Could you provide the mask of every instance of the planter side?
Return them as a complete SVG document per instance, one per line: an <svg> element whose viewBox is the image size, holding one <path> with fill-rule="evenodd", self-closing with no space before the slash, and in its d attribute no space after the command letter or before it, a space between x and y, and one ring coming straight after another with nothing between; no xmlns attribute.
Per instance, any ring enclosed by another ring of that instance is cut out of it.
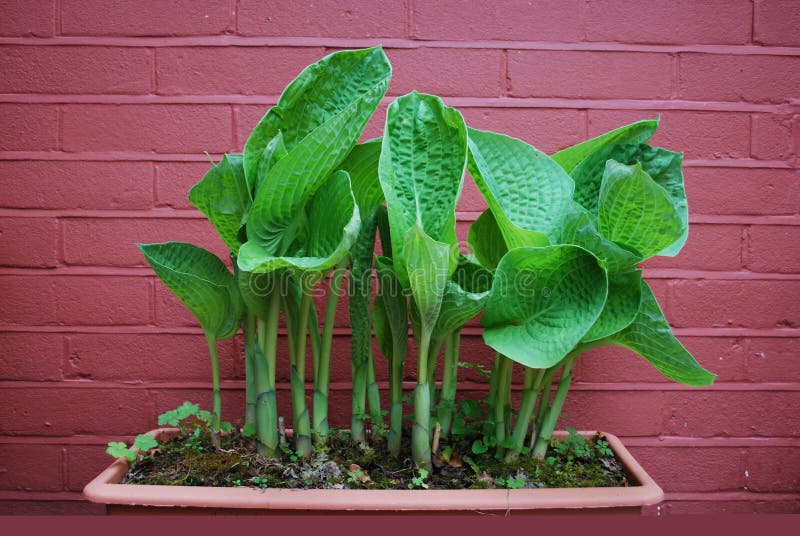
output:
<svg viewBox="0 0 800 536"><path fill-rule="evenodd" d="M386 490L270 489L143 485L121 484L130 464L123 458L118 459L86 486L82 494L92 502L106 504L109 513L173 514L177 513L264 514L329 514L418 512L431 515L440 514L492 513L505 514L626 513L639 514L643 506L662 502L664 493L614 435L602 433L627 473L630 486L611 488L582 488L459 490ZM166 428L148 432L161 440L174 436L178 430ZM579 432L586 438L593 437L597 432ZM556 432L555 437L566 437L566 432Z"/></svg>

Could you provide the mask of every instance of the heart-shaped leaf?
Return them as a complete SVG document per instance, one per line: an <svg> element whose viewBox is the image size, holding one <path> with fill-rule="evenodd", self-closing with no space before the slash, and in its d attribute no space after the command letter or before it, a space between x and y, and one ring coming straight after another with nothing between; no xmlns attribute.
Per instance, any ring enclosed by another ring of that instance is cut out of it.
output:
<svg viewBox="0 0 800 536"><path fill-rule="evenodd" d="M604 265L609 273L620 273L629 271L643 260L640 256L618 245L604 237L597 229L588 212L577 204L573 204L565 215L560 243L578 245L593 253Z"/></svg>
<svg viewBox="0 0 800 536"><path fill-rule="evenodd" d="M347 171L350 176L353 192L356 201L363 218L370 214L377 208L385 202L378 174L378 168L381 149L381 139L377 138L355 146L341 164L340 169Z"/></svg>
<svg viewBox="0 0 800 536"><path fill-rule="evenodd" d="M472 224L468 232L467 242L468 246L472 251L480 265L490 270L494 270L502 258L508 251L506 244L493 212L490 210L485 210Z"/></svg>
<svg viewBox="0 0 800 536"><path fill-rule="evenodd" d="M635 270L630 272L613 274L608 275L608 296L602 312L600 316L583 339L584 342L604 338L625 328L633 321L638 312L641 299L641 271Z"/></svg>

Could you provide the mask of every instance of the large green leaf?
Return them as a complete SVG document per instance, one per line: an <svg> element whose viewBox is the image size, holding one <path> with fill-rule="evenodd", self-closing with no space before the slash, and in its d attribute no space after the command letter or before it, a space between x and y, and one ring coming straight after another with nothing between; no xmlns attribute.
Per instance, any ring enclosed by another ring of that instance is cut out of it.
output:
<svg viewBox="0 0 800 536"><path fill-rule="evenodd" d="M609 144L620 143L636 144L645 143L656 133L660 118L653 120L643 120L613 130L599 136L564 149L556 153L552 157L559 165L569 173L585 158L594 152Z"/></svg>
<svg viewBox="0 0 800 536"><path fill-rule="evenodd" d="M348 172L350 176L354 197L362 215L369 215L380 205L385 201L378 175L378 167L381 150L381 139L377 138L355 146L339 167Z"/></svg>
<svg viewBox="0 0 800 536"><path fill-rule="evenodd" d="M257 192L263 182L268 177L269 172L276 163L287 155L288 151L283 141L283 134L279 130L276 135L267 143L262 152L257 169L257 173L246 176L248 188L253 195Z"/></svg>
<svg viewBox="0 0 800 536"><path fill-rule="evenodd" d="M508 250L501 231L491 210L486 210L473 222L468 231L467 243L478 261L482 266L490 270L494 270L502 258Z"/></svg>
<svg viewBox="0 0 800 536"><path fill-rule="evenodd" d="M544 247L525 247L510 250L502 259L496 271L492 288L482 319L485 330L483 336L486 343L500 353L523 365L534 368L548 368L559 362L586 334L601 314L607 295L607 274L592 254L581 248L570 244Z"/></svg>
<svg viewBox="0 0 800 536"><path fill-rule="evenodd" d="M610 240L628 249L636 252L644 259L657 254L683 236L687 225L666 190L655 182L642 168L641 163L630 166L609 159L606 165L600 190L598 211L600 232Z"/></svg>
<svg viewBox="0 0 800 536"><path fill-rule="evenodd" d="M595 342L592 346L615 345L626 347L644 358L665 376L675 381L694 386L704 386L713 383L715 375L704 369L674 336L647 282L641 281L641 303L637 316L627 328L605 339Z"/></svg>
<svg viewBox="0 0 800 536"><path fill-rule="evenodd" d="M205 331L218 339L228 338L234 335L240 325L243 307L237 286L236 280L221 260L212 253L191 244L178 242L169 242L157 244L137 244L157 275L193 313Z"/></svg>
<svg viewBox="0 0 800 536"><path fill-rule="evenodd" d="M634 319L638 312L641 299L641 287L642 279L640 270L635 270L630 272L613 274L608 275L608 295L605 305L601 314L589 331L584 337L583 341L591 341L606 337L627 327Z"/></svg>
<svg viewBox="0 0 800 536"><path fill-rule="evenodd" d="M572 244L580 246L592 252L603 264L609 273L618 273L630 271L643 260L640 256L618 245L604 237L597 229L588 212L577 204L573 204L565 215L560 243Z"/></svg>
<svg viewBox="0 0 800 536"><path fill-rule="evenodd" d="M243 168L243 160L241 155L226 154L221 161L205 174L202 180L193 186L189 193L189 200L208 218L230 250L236 255L241 245L240 234L252 202L251 196L245 180Z"/></svg>
<svg viewBox="0 0 800 536"><path fill-rule="evenodd" d="M489 291L477 293L469 292L460 287L456 282L449 280L446 285L442 300L440 312L433 333L433 339L442 339L451 332L462 327L481 312L489 296Z"/></svg>
<svg viewBox="0 0 800 536"><path fill-rule="evenodd" d="M261 181L257 179L259 165L267 145L280 132L286 149L290 152L308 135L319 127L365 98L372 100L377 96L376 106L388 88L392 68L382 49L379 45L373 48L336 52L309 66L285 89L276 106L270 109L254 129L247 141L244 150L245 172L249 184L254 185Z"/></svg>
<svg viewBox="0 0 800 536"><path fill-rule="evenodd" d="M360 226L359 212L352 194L348 174L344 171L338 171L332 175L317 192L308 207L308 234L302 248L293 255L276 256L258 244L250 241L241 246L239 253L238 264L240 269L247 272L270 272L283 268L289 268L297 272L307 272L312 281L322 277L347 255L358 234Z"/></svg>
<svg viewBox="0 0 800 536"><path fill-rule="evenodd" d="M571 202L575 184L567 173L547 155L520 140L501 134L469 128L469 169L491 210L499 228L509 248L524 246L543 246L557 240L562 214Z"/></svg>
<svg viewBox="0 0 800 536"><path fill-rule="evenodd" d="M387 204L393 250L395 270L405 287L408 283L406 268L406 252L396 246L404 243L406 235L412 227L417 226L432 240L455 246L455 207L462 188L466 159L466 129L462 116L457 110L445 106L439 97L413 92L399 98L389 106L379 165L380 181Z"/></svg>
<svg viewBox="0 0 800 536"><path fill-rule="evenodd" d="M433 330L439 316L443 297L448 283L451 249L449 245L435 240L426 234L420 225L414 225L408 231L403 248L406 258L406 265L405 270L409 280L409 285L419 316L420 326L429 333Z"/></svg>
<svg viewBox="0 0 800 536"><path fill-rule="evenodd" d="M688 211L682 167L682 155L665 149L655 148L645 144L610 144L593 153L585 159L573 170L571 174L576 183L576 192L575 199L590 212L596 215L598 211L599 194L607 160L613 160L628 165L641 164L643 170L658 184L664 188L670 197L684 224L684 234L677 240L658 254L673 256L677 254L685 242L688 235Z"/></svg>

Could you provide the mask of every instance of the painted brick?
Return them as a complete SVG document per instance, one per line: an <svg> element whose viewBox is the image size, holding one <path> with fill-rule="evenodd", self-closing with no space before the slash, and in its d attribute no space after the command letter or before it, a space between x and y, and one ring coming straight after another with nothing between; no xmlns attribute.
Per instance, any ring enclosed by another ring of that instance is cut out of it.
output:
<svg viewBox="0 0 800 536"><path fill-rule="evenodd" d="M800 369L797 365L798 353L798 340L793 338L773 338L760 337L747 340L747 370L748 378L752 381L800 382Z"/></svg>
<svg viewBox="0 0 800 536"><path fill-rule="evenodd" d="M752 114L752 129L751 133L752 141L751 154L753 158L768 160L787 160L793 155L792 117L772 114Z"/></svg>
<svg viewBox="0 0 800 536"><path fill-rule="evenodd" d="M665 493L680 492L705 492L742 490L745 485L745 448L693 447L638 447L627 447L642 466L664 489Z"/></svg>
<svg viewBox="0 0 800 536"><path fill-rule="evenodd" d="M788 226L756 225L749 227L749 236L746 260L746 267L752 271L759 272L796 273L800 272L800 227Z"/></svg>
<svg viewBox="0 0 800 536"><path fill-rule="evenodd" d="M712 280L697 281L683 280L671 282L669 286L669 319L675 327L737 327L768 328L796 326L800 321L800 312L796 306L800 297L800 281Z"/></svg>
<svg viewBox="0 0 800 536"><path fill-rule="evenodd" d="M0 21L0 36L25 36L48 37L54 35L55 25L55 0L31 0L23 2L16 0L0 0L0 12L4 13Z"/></svg>
<svg viewBox="0 0 800 536"><path fill-rule="evenodd" d="M131 389L81 388L58 384L45 387L27 387L23 389L0 389L0 400L9 418L0 423L0 434L15 435L64 436L82 434L124 435L131 436L153 428L151 404L145 390Z"/></svg>
<svg viewBox="0 0 800 536"><path fill-rule="evenodd" d="M800 409L800 393L791 391L672 391L665 393L666 400L665 405L669 414L664 431L665 435L676 435L698 437L722 436L745 437L757 436L762 437L778 436L791 437L800 436L800 428L795 417Z"/></svg>
<svg viewBox="0 0 800 536"><path fill-rule="evenodd" d="M0 489L8 490L43 491L57 491L63 489L61 472L62 458L61 447L57 445L0 444Z"/></svg>
<svg viewBox="0 0 800 536"><path fill-rule="evenodd" d="M167 334L76 334L68 336L69 346L68 355L64 365L65 377L98 380L148 381L210 381L211 371L206 339L201 335ZM243 355L237 355L232 340L217 342L220 371L223 380L233 376L234 360L243 359Z"/></svg>
<svg viewBox="0 0 800 536"><path fill-rule="evenodd" d="M686 190L691 212L696 214L729 215L777 215L796 214L800 205L800 171L784 169L699 168L686 167L684 171Z"/></svg>
<svg viewBox="0 0 800 536"><path fill-rule="evenodd" d="M0 206L11 208L68 209L139 209L150 208L153 203L153 175L152 164L145 162L87 162L65 161L0 161L0 189L4 193L0 200Z"/></svg>
<svg viewBox="0 0 800 536"><path fill-rule="evenodd" d="M228 258L228 250L211 224L199 215L198 219L177 218L163 219L157 218L135 219L66 219L63 224L64 234L64 259L67 264L88 265L133 266L148 266L147 262L141 252L136 246L137 243L154 243L170 241L190 242L209 250L224 260Z"/></svg>
<svg viewBox="0 0 800 536"><path fill-rule="evenodd" d="M639 120L655 118L660 113L661 121L658 132L651 140L652 145L684 153L686 159L746 158L750 156L749 117L746 113L668 110L660 111L630 110L589 110L588 121L589 137L594 137L616 128Z"/></svg>
<svg viewBox="0 0 800 536"><path fill-rule="evenodd" d="M518 97L548 97L597 99L604 98L656 99L669 97L671 90L672 57L665 54L650 53L575 51L508 51L508 75L511 85L511 95Z"/></svg>
<svg viewBox="0 0 800 536"><path fill-rule="evenodd" d="M233 13L230 2L215 0L180 0L168 2L157 0L143 0L132 4L110 0L63 0L61 4L61 34L66 35L109 35L142 36L203 35L221 34L233 29Z"/></svg>
<svg viewBox="0 0 800 536"><path fill-rule="evenodd" d="M567 398L558 427L571 426L577 429L595 429L623 436L637 436L658 435L662 432L664 397L664 393L656 391L601 391L571 390Z"/></svg>
<svg viewBox="0 0 800 536"><path fill-rule="evenodd" d="M106 515L106 507L102 504L91 503L87 501L73 500L56 501L48 500L0 500L0 515L27 515L31 516L56 515Z"/></svg>
<svg viewBox="0 0 800 536"><path fill-rule="evenodd" d="M206 162L160 162L155 165L157 206L166 206L181 209L195 207L188 201L188 194L191 187L201 180L211 166Z"/></svg>
<svg viewBox="0 0 800 536"><path fill-rule="evenodd" d="M157 49L157 93L164 95L229 94L262 95L278 95L300 72L304 67L322 58L325 52L323 48L252 47L178 47Z"/></svg>
<svg viewBox="0 0 800 536"><path fill-rule="evenodd" d="M575 381L587 383L643 382L650 383L671 382L643 358L628 349L613 347L604 347L589 352L579 359L574 373ZM743 342L733 338L713 337L680 337L680 341L695 357L701 365L717 375L716 382L748 380L746 350Z"/></svg>
<svg viewBox="0 0 800 536"><path fill-rule="evenodd" d="M110 465L112 459L105 451L105 445L70 445L65 448L65 486L67 490L75 491L79 491L103 470Z"/></svg>
<svg viewBox="0 0 800 536"><path fill-rule="evenodd" d="M0 81L0 92L5 93L103 94L145 94L151 92L152 63L152 52L144 48L118 47L5 46L0 49L0 69L5 75Z"/></svg>
<svg viewBox="0 0 800 536"><path fill-rule="evenodd" d="M58 147L58 110L56 105L30 104L0 103L0 116L3 120L0 124L0 151L40 151L53 150Z"/></svg>
<svg viewBox="0 0 800 536"><path fill-rule="evenodd" d="M377 37L406 37L407 0L382 3L379 7L369 0L341 0L334 2L315 2L307 0L288 2L281 2L279 7L256 0L241 0L238 5L238 32L242 35L330 37L350 37L354 38Z"/></svg>
<svg viewBox="0 0 800 536"><path fill-rule="evenodd" d="M57 264L58 223L56 219L48 218L0 218L0 262L0 266L51 267Z"/></svg>
<svg viewBox="0 0 800 536"><path fill-rule="evenodd" d="M66 105L63 109L63 146L66 151L138 151L162 153L187 153L196 154L205 151L216 153L232 150L231 111L228 105L168 105Z"/></svg>
<svg viewBox="0 0 800 536"><path fill-rule="evenodd" d="M565 0L556 4L543 0L513 0L503 2L502 8L496 4L471 2L464 0L416 0L413 4L413 36L422 39L455 40L488 40L553 41L572 42L582 39L580 24L576 24L575 15L582 11L582 3L577 0ZM564 16L568 13L573 16Z"/></svg>
<svg viewBox="0 0 800 536"><path fill-rule="evenodd" d="M170 289L163 284L160 280L156 279L155 284L155 321L156 325L164 327L199 327L199 324L187 307L180 301Z"/></svg>
<svg viewBox="0 0 800 536"><path fill-rule="evenodd" d="M467 124L473 128L498 132L520 139L549 154L585 140L586 124L586 113L580 110L572 109L516 108L460 108Z"/></svg>
<svg viewBox="0 0 800 536"><path fill-rule="evenodd" d="M797 28L800 27L800 12L797 8L797 3L793 0L760 0L755 2L754 19L754 33L753 38L754 42L766 45L789 46L800 46L800 36L797 32Z"/></svg>
<svg viewBox="0 0 800 536"><path fill-rule="evenodd" d="M752 3L747 0L708 0L700 2L693 0L681 0L663 3L651 3L639 9L628 3L615 0L593 0L586 3L585 20L591 22L586 25L586 40L593 41L636 43L671 44L747 44L750 38L752 14Z"/></svg>
<svg viewBox="0 0 800 536"><path fill-rule="evenodd" d="M402 95L414 90L444 96L465 96L488 97L503 95L505 88L505 82L502 78L503 51L498 50L427 48L387 50L387 55L392 65L392 79L389 91L390 95Z"/></svg>
<svg viewBox="0 0 800 536"><path fill-rule="evenodd" d="M784 102L797 97L797 88L800 84L800 57L787 56L739 55L711 55L695 53L680 53L679 58L679 66L677 86L678 98L693 100L745 101L754 102Z"/></svg>
<svg viewBox="0 0 800 536"><path fill-rule="evenodd" d="M771 448L749 448L747 456L747 466L749 477L747 481L747 489L756 492L777 492L796 493L800 486L800 472L795 470L800 464L800 447L773 447Z"/></svg>
<svg viewBox="0 0 800 536"><path fill-rule="evenodd" d="M717 500L712 496L706 500L669 500L662 502L658 507L658 515L684 515L751 514L783 514L800 512L800 500L792 500L776 499L754 493L746 500L733 501L729 500Z"/></svg>
<svg viewBox="0 0 800 536"><path fill-rule="evenodd" d="M0 380L33 381L52 381L61 379L61 366L64 356L65 347L62 335L46 333L0 333L0 346L3 350L0 354Z"/></svg>
<svg viewBox="0 0 800 536"><path fill-rule="evenodd" d="M33 277L2 275L0 279L0 288L4 288L4 306L0 312L0 323L40 325L132 325L148 323L150 319L150 281L143 277L106 277L60 276L42 275Z"/></svg>
<svg viewBox="0 0 800 536"><path fill-rule="evenodd" d="M675 257L654 257L642 265L646 268L669 268L736 271L741 268L742 240L745 227L737 225L726 225L692 224L690 228L689 237L681 252Z"/></svg>

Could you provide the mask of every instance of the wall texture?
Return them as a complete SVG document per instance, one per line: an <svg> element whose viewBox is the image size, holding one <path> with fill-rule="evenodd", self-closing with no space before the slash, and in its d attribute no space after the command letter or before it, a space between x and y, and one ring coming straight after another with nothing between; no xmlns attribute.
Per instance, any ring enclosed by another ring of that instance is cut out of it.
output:
<svg viewBox="0 0 800 536"><path fill-rule="evenodd" d="M205 155L240 151L250 129L300 69L333 50L383 43L394 66L392 96L415 89L440 94L475 126L509 133L550 152L636 119L663 117L654 143L683 152L692 226L689 242L678 258L648 263L646 271L678 336L719 379L711 389L692 389L665 381L644 362L624 351L597 351L581 360L565 423L581 428L600 428L620 435L667 492L667 501L648 514L724 512L800 512L800 369L798 351L800 332L800 123L800 3L795 0L697 0L647 1L593 0L473 2L450 0L369 1L153 0L0 0L0 477L0 513L83 513L103 510L80 499L81 487L109 462L103 444L153 428L157 414L186 399L208 402L209 373L204 340L186 310L152 275L133 243L173 240L193 241L221 253L224 245L186 199L186 192L208 167ZM222 347L226 414L233 420L243 413L243 365L236 340ZM335 416L345 424L349 401L345 388L349 374L346 314L341 314L334 382ZM469 183L460 207L461 233L484 205ZM465 344L465 358L489 359L475 329ZM382 130L383 110L367 128L371 136Z"/></svg>

